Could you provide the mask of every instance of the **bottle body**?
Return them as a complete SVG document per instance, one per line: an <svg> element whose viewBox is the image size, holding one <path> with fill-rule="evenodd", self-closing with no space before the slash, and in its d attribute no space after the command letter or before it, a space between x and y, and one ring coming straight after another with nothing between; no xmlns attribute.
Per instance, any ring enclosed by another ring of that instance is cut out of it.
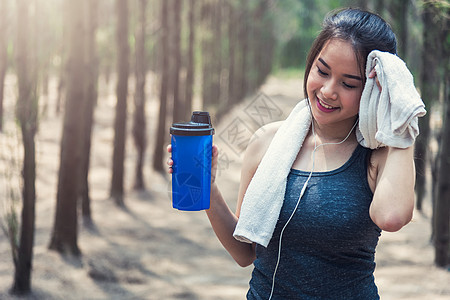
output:
<svg viewBox="0 0 450 300"><path fill-rule="evenodd" d="M198 136L194 136L172 135L171 141L172 149L173 170L172 177L172 204L174 208L187 211L195 211L209 209L210 205L211 175L212 141L212 135Z"/></svg>

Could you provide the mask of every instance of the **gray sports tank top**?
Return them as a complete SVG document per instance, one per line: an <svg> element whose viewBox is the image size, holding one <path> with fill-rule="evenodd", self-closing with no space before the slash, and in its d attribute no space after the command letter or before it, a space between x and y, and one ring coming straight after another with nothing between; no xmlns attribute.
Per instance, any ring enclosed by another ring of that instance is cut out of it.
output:
<svg viewBox="0 0 450 300"><path fill-rule="evenodd" d="M370 219L369 210L373 195L370 189L367 179L368 156L371 150L358 145L351 157L343 166L332 171L313 173L305 193L294 216L285 229L282 240L281 258L276 276L273 299L379 299L373 275L375 264L374 260L375 250L381 231ZM284 203L272 238L267 248L257 245L255 261L247 299L268 299L271 290L273 274L277 260L280 232L294 209L304 183L310 173L292 169L288 177Z"/></svg>

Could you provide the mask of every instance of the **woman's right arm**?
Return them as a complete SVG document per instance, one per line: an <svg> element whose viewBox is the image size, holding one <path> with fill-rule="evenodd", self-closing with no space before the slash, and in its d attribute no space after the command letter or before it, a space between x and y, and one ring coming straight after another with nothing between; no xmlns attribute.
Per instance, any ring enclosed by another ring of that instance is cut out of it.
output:
<svg viewBox="0 0 450 300"><path fill-rule="evenodd" d="M223 198L216 183L213 183L211 187L211 203L210 207L206 212L215 233L218 238L224 247L238 264L243 267L250 265L255 260L255 255L254 246L251 244L238 241L233 237L233 233L237 224L238 218L230 209Z"/></svg>
<svg viewBox="0 0 450 300"><path fill-rule="evenodd" d="M267 125L258 130L253 136L250 141L245 152L241 170L241 176L236 213L231 211L223 198L215 182L212 184L211 197L211 205L210 209L206 211L212 226L218 238L224 247L241 267L245 267L253 263L256 257L255 250L255 244L250 244L236 240L233 235L240 213L245 193L255 172L271 141L274 135L282 122L275 122ZM218 152L216 148L213 152L213 169L217 168L217 160ZM215 170L211 173L215 175Z"/></svg>
<svg viewBox="0 0 450 300"><path fill-rule="evenodd" d="M218 161L218 150L216 146L213 146L212 168L211 197L210 207L206 212L215 233L221 243L239 265L245 267L253 263L256 257L255 252L255 245L236 240L233 235L240 213L241 208L245 193L249 184L277 129L279 128L280 122L276 122L265 126L255 133L250 141L245 153L242 165L241 176L236 213L233 213L223 198L219 189L215 181ZM173 162L169 158L168 165L171 166ZM169 145L168 150L171 150Z"/></svg>

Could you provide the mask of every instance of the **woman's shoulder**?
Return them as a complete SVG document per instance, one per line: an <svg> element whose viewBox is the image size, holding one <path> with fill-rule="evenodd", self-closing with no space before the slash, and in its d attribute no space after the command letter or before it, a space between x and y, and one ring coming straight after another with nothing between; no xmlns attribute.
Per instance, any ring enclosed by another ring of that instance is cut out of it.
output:
<svg viewBox="0 0 450 300"><path fill-rule="evenodd" d="M251 138L249 142L245 153L244 162L245 166L252 170L256 170L256 169L266 152L276 133L284 121L276 121L278 122L269 123L263 126L256 131Z"/></svg>
<svg viewBox="0 0 450 300"><path fill-rule="evenodd" d="M284 121L278 121L276 122L268 123L260 128L254 133L249 142L248 148L252 148L255 149L255 148L265 153L271 142L276 133Z"/></svg>

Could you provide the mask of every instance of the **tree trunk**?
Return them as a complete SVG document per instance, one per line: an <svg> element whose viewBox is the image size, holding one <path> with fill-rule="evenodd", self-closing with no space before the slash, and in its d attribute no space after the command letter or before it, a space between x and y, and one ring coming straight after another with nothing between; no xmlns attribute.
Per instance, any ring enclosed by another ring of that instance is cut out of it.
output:
<svg viewBox="0 0 450 300"><path fill-rule="evenodd" d="M81 162L80 192L81 198L81 209L84 222L88 225L92 223L89 190L89 183L88 178L90 162L91 142L92 130L94 114L94 108L97 101L98 71L98 62L95 37L98 24L98 1L88 1L88 4L85 21L86 32L85 36L86 40L86 57L85 61L86 74L85 78L86 94L86 102L84 108L83 137L82 140L83 141Z"/></svg>
<svg viewBox="0 0 450 300"><path fill-rule="evenodd" d="M60 64L59 71L56 100L55 111L56 117L60 115L65 101L66 85L67 68L63 67L67 64L67 53L68 49L66 44L69 44L67 30L66 26L63 26L62 33L62 42L59 48L59 54L61 58L61 62Z"/></svg>
<svg viewBox="0 0 450 300"><path fill-rule="evenodd" d="M164 172L163 159L164 152L163 152L165 137L167 133L166 122L166 117L168 85L170 73L169 72L169 55L168 50L169 46L168 33L168 4L166 0L162 0L161 7L162 10L161 15L161 54L162 58L161 75L160 102L158 124L156 136L155 151L154 149L153 168L157 171Z"/></svg>
<svg viewBox="0 0 450 300"><path fill-rule="evenodd" d="M8 9L7 0L0 0L0 132L2 132L3 126L3 114L4 116L3 110L4 104L3 106L4 100L3 102L4 96L4 87L5 77L7 69L7 52L8 30L8 13L7 15Z"/></svg>
<svg viewBox="0 0 450 300"><path fill-rule="evenodd" d="M41 85L42 93L41 105L42 109L40 113L40 114L42 118L46 118L48 115L49 95L49 82L50 78L49 69L47 64L46 62L46 66L45 66L41 69L42 79Z"/></svg>
<svg viewBox="0 0 450 300"><path fill-rule="evenodd" d="M399 15L399 19L398 21L400 29L399 40L400 38L400 56L405 60L407 60L408 56L408 18L409 2L411 1L406 1L402 0L400 3Z"/></svg>
<svg viewBox="0 0 450 300"><path fill-rule="evenodd" d="M379 0L376 2L375 11L376 13L383 17L384 17L385 3L385 1L383 0Z"/></svg>
<svg viewBox="0 0 450 300"><path fill-rule="evenodd" d="M446 96L444 108L444 123L443 128L440 154L439 158L439 170L437 188L437 195L434 208L434 231L435 259L436 265L440 267L446 267L450 265L450 179L448 175L448 171L450 168L450 98L448 84L449 86L449 79L447 74L446 83Z"/></svg>
<svg viewBox="0 0 450 300"><path fill-rule="evenodd" d="M17 0L17 40L16 57L19 94L17 105L17 116L21 127L24 150L23 173L22 171L23 183L23 192L22 196L23 202L19 246L15 262L15 269L14 282L11 291L14 294L28 294L31 290L31 276L34 238L35 218L35 201L36 197L35 186L36 173L35 152L35 136L37 124L36 65L36 61L32 60L33 52L28 42L33 39L34 34L30 33L31 28L29 23L30 17L29 11L30 3L25 0Z"/></svg>
<svg viewBox="0 0 450 300"><path fill-rule="evenodd" d="M408 25L409 3L411 1L399 0L395 0L388 3L388 9L390 13L391 18L390 22L394 27L394 31L396 32L398 41L397 50L399 56L405 60L407 60L408 44Z"/></svg>
<svg viewBox="0 0 450 300"><path fill-rule="evenodd" d="M228 104L231 105L237 103L236 84L235 68L236 62L236 57L235 53L236 45L236 16L235 9L232 3L228 3Z"/></svg>
<svg viewBox="0 0 450 300"><path fill-rule="evenodd" d="M358 0L357 2L357 6L362 9L367 10L368 6L368 0Z"/></svg>
<svg viewBox="0 0 450 300"><path fill-rule="evenodd" d="M146 138L146 122L145 105L146 100L145 96L146 70L145 48L146 26L146 10L147 0L138 0L138 21L135 33L135 45L136 51L135 69L136 79L135 104L133 130L134 142L137 149L137 158L135 172L135 179L134 188L138 190L143 190L145 187L143 171L144 161L144 157L147 143Z"/></svg>
<svg viewBox="0 0 450 300"><path fill-rule="evenodd" d="M271 43L269 42L269 38L272 34L272 27L267 17L267 13L269 8L269 4L270 4L268 0L263 0L258 6L256 10L252 15L254 31L253 36L252 51L254 60L252 64L255 72L253 80L253 87L256 88L261 85L264 81L267 75L267 63L271 64L272 59L269 54L270 54ZM261 51L261 49L266 49L265 51Z"/></svg>
<svg viewBox="0 0 450 300"><path fill-rule="evenodd" d="M442 45L441 60L441 65L444 66L444 89L443 87L444 103L443 126L441 135L440 152L438 159L439 170L438 175L435 204L433 218L434 226L435 262L437 266L446 268L450 267L450 177L447 175L450 168L450 71L448 67L450 63L450 38L448 12L446 16L439 15L442 23L437 27L441 29L439 33L439 41L443 41ZM437 10L436 15L440 14Z"/></svg>
<svg viewBox="0 0 450 300"><path fill-rule="evenodd" d="M116 0L117 26L117 45L118 49L117 62L117 71L118 77L116 94L117 92L117 101L114 127L115 131L114 142L112 175L111 188L110 195L117 205L124 206L124 168L125 152L126 132L127 110L128 79L129 71L129 65L128 26L128 0Z"/></svg>
<svg viewBox="0 0 450 300"><path fill-rule="evenodd" d="M84 107L86 100L85 89L85 85L84 53L85 49L84 32L82 29L84 25L84 15L85 1L67 1L65 9L65 18L67 23L68 43L67 52L68 50L67 66L67 83L63 131L61 143L61 152L57 196L55 220L49 248L64 254L81 255L77 242L78 233L77 208L77 204L80 190L81 156L82 134L83 128L82 124L84 109L79 109Z"/></svg>
<svg viewBox="0 0 450 300"><path fill-rule="evenodd" d="M222 97L222 82L221 78L222 68L222 59L223 61L222 52L222 0L216 0L212 8L212 12L213 14L211 20L212 33L213 33L211 40L212 55L211 60L213 64L212 67L212 76L211 87L210 102L214 103L216 106L220 106L221 101Z"/></svg>
<svg viewBox="0 0 450 300"><path fill-rule="evenodd" d="M189 0L189 14L188 18L189 28L189 37L187 59L187 70L186 79L185 102L185 108L184 119L188 119L190 115L192 110L193 94L194 85L195 67L194 55L195 35L195 18L196 0Z"/></svg>
<svg viewBox="0 0 450 300"><path fill-rule="evenodd" d="M172 39L173 37L172 57L174 61L172 77L171 81L173 85L173 121L178 122L183 121L184 109L183 101L180 97L180 91L179 87L180 83L181 56L181 50L180 46L181 38L180 39L181 31L181 17L182 1L176 0L172 0L173 26L173 32Z"/></svg>
<svg viewBox="0 0 450 300"><path fill-rule="evenodd" d="M248 8L248 2L240 2L241 9L239 35L240 52L241 56L240 67L239 74L240 85L238 88L238 101L242 101L247 94L248 90L248 60L249 38L249 34L248 15L249 17Z"/></svg>
<svg viewBox="0 0 450 300"><path fill-rule="evenodd" d="M202 57L201 61L202 69L202 85L201 83L202 91L202 99L204 108L207 109L211 103L211 96L212 66L213 66L212 57L213 50L212 49L212 41L211 20L212 6L211 1L203 1L201 8L201 20L202 28L203 32L201 42L201 49Z"/></svg>
<svg viewBox="0 0 450 300"><path fill-rule="evenodd" d="M275 4L275 0L266 0L267 4L266 3L263 16L264 20L263 27L268 29L264 30L264 34L262 38L262 43L267 50L263 52L262 66L261 70L262 74L262 77L258 79L258 86L264 83L267 77L271 72L273 67L274 55L276 44L276 39L275 35L274 22L272 16L272 11Z"/></svg>
<svg viewBox="0 0 450 300"><path fill-rule="evenodd" d="M63 106L64 98L65 81L65 77L66 75L64 69L64 67L59 68L61 69L59 74L57 90L57 96L55 109L55 113L58 117L60 115L61 111L61 107Z"/></svg>
<svg viewBox="0 0 450 300"><path fill-rule="evenodd" d="M439 96L439 82L438 69L440 64L439 59L439 37L437 32L438 27L434 20L434 15L432 5L428 4L424 4L423 19L424 24L423 31L422 69L421 74L421 91L422 99L428 109L431 108L432 104L438 100ZM424 117L419 119L420 134L417 139L415 149L416 179L416 193L417 199L416 206L418 210L421 210L426 188L426 178L425 174L427 158L429 136L430 134L429 113Z"/></svg>

